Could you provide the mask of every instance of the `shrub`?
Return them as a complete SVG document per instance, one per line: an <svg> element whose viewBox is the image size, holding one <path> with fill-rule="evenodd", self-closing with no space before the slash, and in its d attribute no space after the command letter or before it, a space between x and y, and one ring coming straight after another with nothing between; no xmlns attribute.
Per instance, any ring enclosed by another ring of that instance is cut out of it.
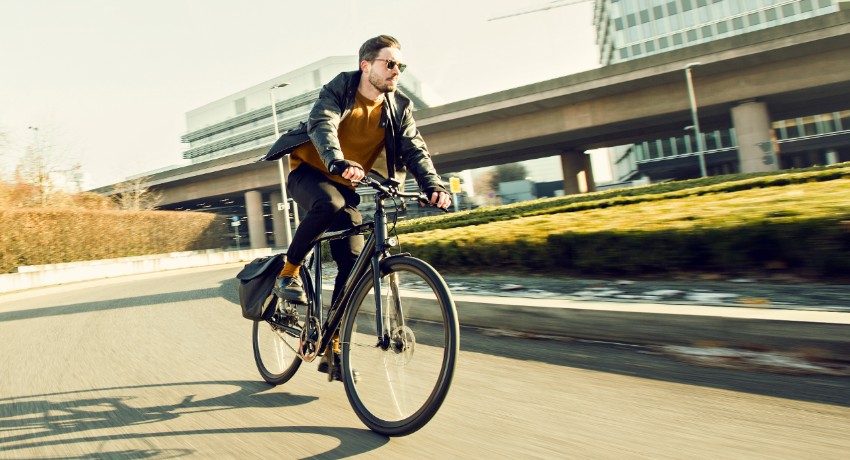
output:
<svg viewBox="0 0 850 460"><path fill-rule="evenodd" d="M64 209L0 209L0 273L7 273L22 265L37 265L85 260L91 260L222 247L224 243L223 237L228 228L217 222L217 216L212 214L165 211L131 212Z"/></svg>

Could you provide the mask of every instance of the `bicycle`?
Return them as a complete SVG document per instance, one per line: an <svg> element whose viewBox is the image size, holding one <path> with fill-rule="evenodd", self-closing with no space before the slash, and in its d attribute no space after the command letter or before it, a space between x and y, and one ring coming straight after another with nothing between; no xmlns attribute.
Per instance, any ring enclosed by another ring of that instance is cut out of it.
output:
<svg viewBox="0 0 850 460"><path fill-rule="evenodd" d="M361 421L373 431L389 436L403 436L414 432L430 421L442 404L450 387L459 349L459 326L455 305L446 283L435 269L427 263L406 253L391 254L390 250L398 246L398 239L389 235L397 220L399 204L404 207L408 198L428 203L424 194L399 191L400 182L392 180L386 186L366 176L360 183L376 189L374 220L345 230L328 232L317 240L301 274L307 301L306 306L277 299L274 312L268 320L254 321L253 344L255 361L264 381L274 385L283 384L292 378L303 361L309 362L332 352L334 334L339 333L342 379L349 402ZM368 233L364 247L336 302L323 312L321 242ZM386 203L390 199L395 205L393 227L389 228ZM328 359L328 379L332 380L334 359Z"/></svg>

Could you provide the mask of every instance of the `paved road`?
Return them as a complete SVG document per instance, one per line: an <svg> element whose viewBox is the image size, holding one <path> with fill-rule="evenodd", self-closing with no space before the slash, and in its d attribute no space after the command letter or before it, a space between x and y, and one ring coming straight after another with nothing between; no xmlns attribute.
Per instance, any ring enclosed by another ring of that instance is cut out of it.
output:
<svg viewBox="0 0 850 460"><path fill-rule="evenodd" d="M329 383L308 364L292 381L276 389L261 382L251 355L250 323L240 317L232 278L241 266L231 265L138 276L38 289L0 296L0 459L65 458L77 459L232 458L757 458L845 458L850 448L850 377L820 375L798 376L693 366L647 348L590 342L531 340L464 329L457 377L445 405L428 426L408 437L388 439L369 432L351 411L340 383Z"/></svg>

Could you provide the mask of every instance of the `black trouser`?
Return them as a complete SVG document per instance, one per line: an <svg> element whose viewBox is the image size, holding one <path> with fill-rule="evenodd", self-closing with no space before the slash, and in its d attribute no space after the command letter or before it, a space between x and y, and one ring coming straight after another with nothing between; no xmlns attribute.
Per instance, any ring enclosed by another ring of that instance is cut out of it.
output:
<svg viewBox="0 0 850 460"><path fill-rule="evenodd" d="M331 180L310 166L302 164L290 173L287 182L288 193L300 207L306 210L306 214L298 226L287 251L287 261L301 266L315 242L326 230L342 230L362 223L362 217L357 208L360 202L360 197L355 191ZM338 267L338 272L331 301L335 301L364 246L364 239L362 235L330 241L331 254Z"/></svg>

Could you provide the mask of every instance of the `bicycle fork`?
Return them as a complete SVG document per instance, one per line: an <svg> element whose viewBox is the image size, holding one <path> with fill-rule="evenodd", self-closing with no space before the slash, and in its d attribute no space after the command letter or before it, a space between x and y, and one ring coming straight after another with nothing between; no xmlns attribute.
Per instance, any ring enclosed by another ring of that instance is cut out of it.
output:
<svg viewBox="0 0 850 460"><path fill-rule="evenodd" d="M376 225L375 233L377 244L376 255L372 260L373 284L375 303L375 312L377 347L386 350L392 346L396 349L399 345L393 336L396 329L403 328L404 319L399 292L399 282L397 273L391 273L387 278L388 284L390 305L385 304L382 290L380 262L382 258L377 255L386 253L389 248L395 245L393 240L389 239L386 232L386 215L380 212L381 225ZM399 324L392 324L392 317L396 317Z"/></svg>

